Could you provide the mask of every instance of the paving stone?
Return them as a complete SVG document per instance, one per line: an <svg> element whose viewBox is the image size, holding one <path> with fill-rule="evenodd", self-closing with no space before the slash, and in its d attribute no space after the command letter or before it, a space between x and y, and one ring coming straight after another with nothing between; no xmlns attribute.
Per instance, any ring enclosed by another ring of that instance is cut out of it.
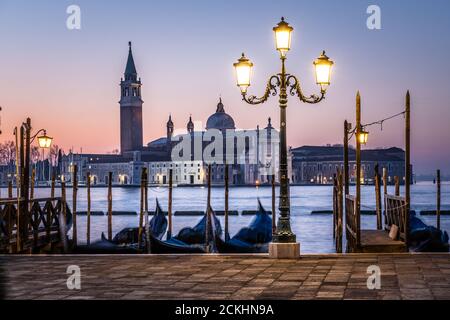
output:
<svg viewBox="0 0 450 320"><path fill-rule="evenodd" d="M299 260L273 260L263 255L252 255L174 256L166 255L122 256L107 255L103 256L0 256L0 262L7 278L2 281L8 299L191 299L352 299L450 299L450 254L386 254L332 255L303 255ZM66 271L67 265L80 265L82 274L82 290L68 290L66 284L67 276ZM368 290L366 282L368 277L367 270L368 265L378 265L381 270L381 290ZM34 270L42 270L37 278Z"/></svg>

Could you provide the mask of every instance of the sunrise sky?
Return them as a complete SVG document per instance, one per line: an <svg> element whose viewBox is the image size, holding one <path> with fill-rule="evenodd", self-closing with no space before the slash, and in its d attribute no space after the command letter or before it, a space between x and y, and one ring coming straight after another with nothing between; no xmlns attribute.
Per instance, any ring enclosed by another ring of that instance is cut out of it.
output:
<svg viewBox="0 0 450 320"><path fill-rule="evenodd" d="M343 120L354 122L354 103L356 91L361 90L363 123L371 122L402 111L406 90L410 88L412 99L412 159L416 173L430 173L439 168L444 170L450 161L450 119L449 60L450 38L445 35L450 29L450 0L416 1L334 1L213 1L209 0L149 1L15 1L0 0L0 71L1 141L12 140L13 127L30 115L36 129L45 128L59 146L85 152L107 152L119 147L119 83L124 71L128 49L127 41L132 41L135 63L143 83L144 143L164 135L167 118L171 112L176 128L184 129L191 113L194 120L205 123L208 116L215 111L218 98L222 96L226 112L233 116L238 128L255 128L257 124L265 126L269 115L278 128L277 98L257 108L242 103L235 81L232 65L243 50L255 65L250 93L262 95L268 76L279 71L278 55L275 50L272 28L283 15L294 28L292 48L288 55L287 70L300 77L304 91L309 94L319 91L314 81L312 62L324 49L335 64L332 82L325 101L317 105L306 105L291 97L288 109L288 144L294 146L342 143ZM368 148L395 146L403 147L403 117L384 124L382 132L379 127L371 127ZM75 3L81 7L81 30L67 30L66 25L66 7ZM371 3L381 7L382 30L369 30L366 26L367 8Z"/></svg>

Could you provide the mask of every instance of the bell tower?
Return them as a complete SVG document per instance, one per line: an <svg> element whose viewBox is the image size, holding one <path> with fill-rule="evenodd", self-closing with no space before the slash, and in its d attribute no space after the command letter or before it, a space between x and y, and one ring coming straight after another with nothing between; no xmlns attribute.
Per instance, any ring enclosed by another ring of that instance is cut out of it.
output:
<svg viewBox="0 0 450 320"><path fill-rule="evenodd" d="M121 135L120 139L121 143L121 153L124 154L125 152L142 150L143 144L143 131L142 108L143 102L141 98L141 80L137 78L137 73L132 52L131 42L129 42L129 49L128 58L124 75L124 79L121 79L121 98L119 102L120 106L120 129Z"/></svg>

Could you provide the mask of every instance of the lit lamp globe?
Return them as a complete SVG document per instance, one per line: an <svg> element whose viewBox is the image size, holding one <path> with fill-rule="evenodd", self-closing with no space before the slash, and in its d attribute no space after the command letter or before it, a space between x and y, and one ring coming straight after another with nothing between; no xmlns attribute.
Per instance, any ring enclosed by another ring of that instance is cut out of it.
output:
<svg viewBox="0 0 450 320"><path fill-rule="evenodd" d="M251 69L252 71L253 63L247 58L246 58L244 53L243 52L241 58L239 58L237 62L232 65L235 67L236 72L237 86L239 86L242 94L246 93L248 88L250 85Z"/></svg>
<svg viewBox="0 0 450 320"><path fill-rule="evenodd" d="M324 50L321 55L313 62L315 69L316 78L316 82L319 86L320 85L322 92L326 91L327 88L331 81L331 70L334 63L332 60L330 60L328 56L327 57Z"/></svg>
<svg viewBox="0 0 450 320"><path fill-rule="evenodd" d="M280 53L283 58L286 54L288 50L289 52L291 45L291 37L293 29L286 21L285 23L284 17L282 17L280 22L273 29L274 33L275 31L276 48Z"/></svg>
<svg viewBox="0 0 450 320"><path fill-rule="evenodd" d="M47 135L45 131L43 135L38 137L38 143L40 147L40 148L44 148L46 149L50 148L50 147L52 143L53 138L48 136Z"/></svg>
<svg viewBox="0 0 450 320"><path fill-rule="evenodd" d="M368 132L363 129L361 129L361 131L359 133L358 137L360 144L366 145L367 144L369 132Z"/></svg>

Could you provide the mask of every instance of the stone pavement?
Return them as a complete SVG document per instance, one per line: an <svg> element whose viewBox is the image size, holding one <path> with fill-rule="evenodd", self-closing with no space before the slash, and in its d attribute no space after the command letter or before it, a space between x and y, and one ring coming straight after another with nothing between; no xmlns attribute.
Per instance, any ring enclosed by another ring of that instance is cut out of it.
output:
<svg viewBox="0 0 450 320"><path fill-rule="evenodd" d="M450 299L450 254L351 254L343 255L331 254L329 255L303 255L299 260L273 260L264 255L150 255L122 256L114 255L92 256L0 256L0 287L6 299L208 299ZM81 269L81 290L68 290L66 283L69 276L66 272L69 265L78 265ZM381 290L371 290L367 289L367 268L373 264L381 268Z"/></svg>

